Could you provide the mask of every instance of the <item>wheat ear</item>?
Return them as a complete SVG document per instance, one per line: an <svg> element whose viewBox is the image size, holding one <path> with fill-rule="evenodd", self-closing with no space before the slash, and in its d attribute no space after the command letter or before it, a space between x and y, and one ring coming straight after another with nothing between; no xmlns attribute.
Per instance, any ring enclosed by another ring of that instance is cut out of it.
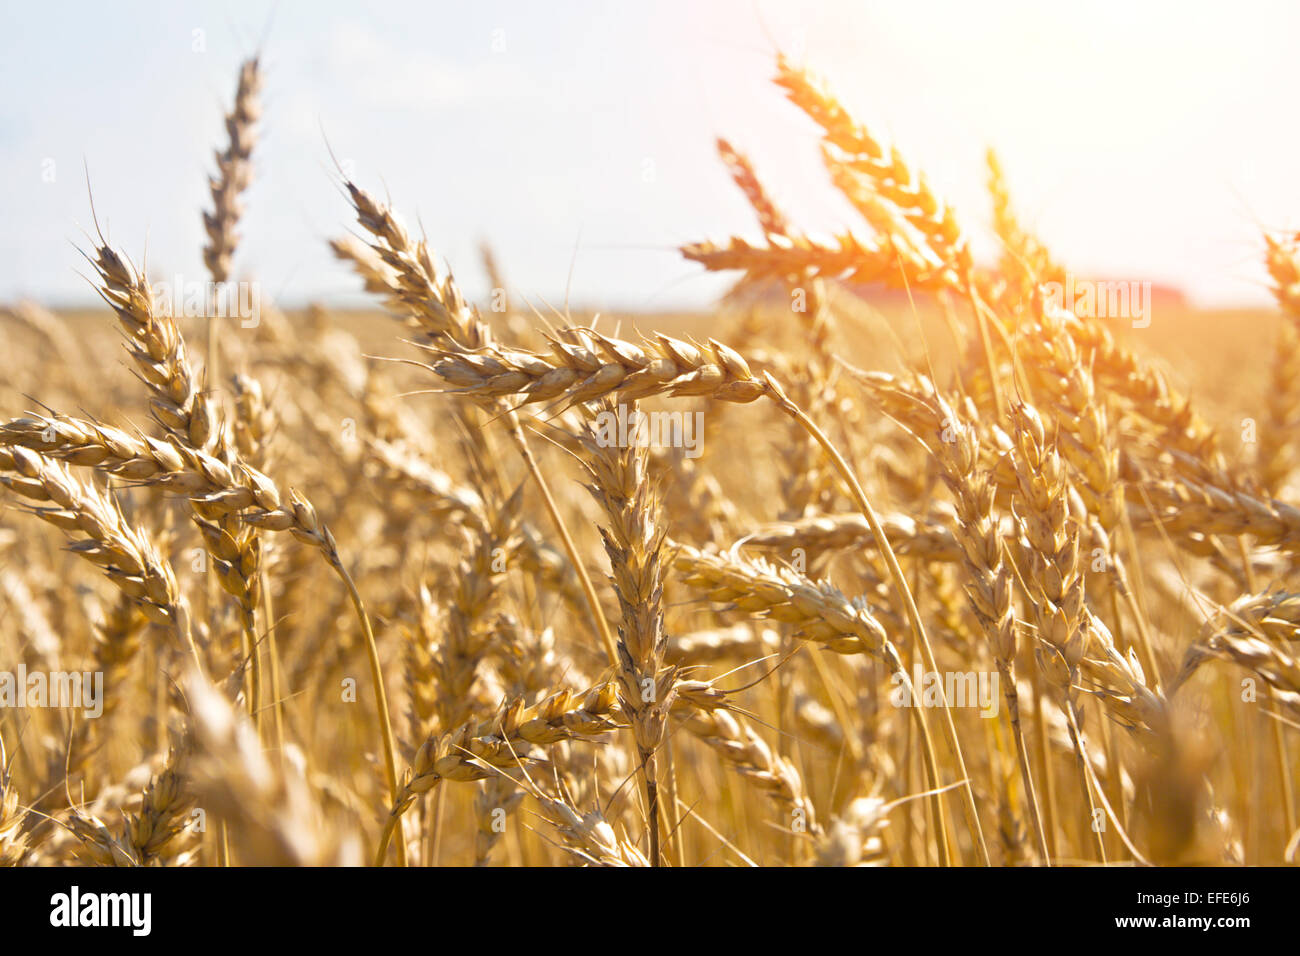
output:
<svg viewBox="0 0 1300 956"><path fill-rule="evenodd" d="M228 139L225 149L216 153L217 174L208 179L213 211L204 211L203 218L208 241L203 250L204 260L214 283L221 285L229 280L232 260L239 239L236 230L243 211L240 197L252 180L251 153L256 140L256 126L261 114L259 97L262 81L259 58L254 56L241 64L233 108L224 121ZM220 374L218 319L213 315L208 321L207 358L206 370L210 381L218 381Z"/></svg>
<svg viewBox="0 0 1300 956"><path fill-rule="evenodd" d="M676 668L663 665L668 641L664 629L662 548L665 531L662 507L647 477L647 448L633 441L626 448L604 439L594 425L585 437L588 489L605 512L601 535L611 568L611 577L619 603L621 620L617 644L620 706L628 717L637 752L646 801L652 866L660 866L659 802L657 753L663 741L668 714L675 698ZM639 415L632 404L629 416Z"/></svg>
<svg viewBox="0 0 1300 956"><path fill-rule="evenodd" d="M14 472L18 477L2 476L0 483L16 494L39 503L32 511L35 516L75 536L69 550L101 568L118 589L131 596L150 619L169 626L180 647L189 651L197 668L203 669L202 657L191 632L188 606L178 588L173 570L146 535L126 521L116 501L93 485L80 482L67 466L25 448L0 449L0 471Z"/></svg>

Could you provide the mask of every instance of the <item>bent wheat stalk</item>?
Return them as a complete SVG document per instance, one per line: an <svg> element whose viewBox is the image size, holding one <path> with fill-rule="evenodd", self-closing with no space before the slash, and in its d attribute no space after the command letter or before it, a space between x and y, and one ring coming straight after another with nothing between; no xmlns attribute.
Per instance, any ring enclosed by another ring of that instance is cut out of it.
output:
<svg viewBox="0 0 1300 956"><path fill-rule="evenodd" d="M765 397L801 426L825 452L869 525L905 609L911 630L929 670L937 670L927 633L906 578L870 501L850 466L829 438L788 396L770 372L757 379L744 358L723 344L711 339L706 347L659 334L639 345L603 335L591 329L570 328L550 336L550 354L505 350L490 344L473 351L433 347L437 362L423 366L450 385L453 393L498 399L517 395L523 405L545 401L572 405L615 396L630 399L659 395L708 397L719 401L746 403ZM968 825L980 860L987 866L988 856L968 774L946 697L940 693L947 743L963 784L959 790Z"/></svg>
<svg viewBox="0 0 1300 956"><path fill-rule="evenodd" d="M440 270L425 239L413 240L397 213L351 182L345 183L359 224L376 239L372 244L344 238L331 244L336 256L352 263L365 282L367 290L384 295L391 309L406 317L430 343L443 343L466 348L486 347L492 344L492 331L462 293L453 276ZM618 661L614 638L589 575L537 461L513 410L504 414L507 431L543 497L543 501L581 585L595 629L611 665ZM485 404L496 414L502 411L492 399Z"/></svg>
<svg viewBox="0 0 1300 956"><path fill-rule="evenodd" d="M16 494L40 504L32 510L35 516L77 537L69 549L102 569L112 582L124 593L130 596L150 619L170 627L179 645L189 651L196 667L203 672L203 658L191 632L188 605L180 593L173 570L144 533L128 524L115 500L91 484L79 482L68 467L25 448L0 449L0 471L16 472L17 477L0 476L0 483Z"/></svg>
<svg viewBox="0 0 1300 956"><path fill-rule="evenodd" d="M398 795L396 751L378 647L366 608L329 528L320 520L313 505L291 488L286 504L274 482L258 470L237 460L232 466L175 438L170 443L134 435L64 416L17 419L0 426L0 446L29 448L80 465L90 465L122 477L146 481L184 494L213 517L232 517L252 528L290 532L297 539L316 548L343 583L361 627L376 698L375 702L390 800ZM405 845L398 845L399 860L405 858Z"/></svg>

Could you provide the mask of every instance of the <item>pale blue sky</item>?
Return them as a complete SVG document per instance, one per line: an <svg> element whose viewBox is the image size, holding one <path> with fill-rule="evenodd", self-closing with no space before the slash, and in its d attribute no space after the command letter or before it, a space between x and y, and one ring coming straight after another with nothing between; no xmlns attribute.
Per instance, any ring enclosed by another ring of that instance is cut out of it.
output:
<svg viewBox="0 0 1300 956"><path fill-rule="evenodd" d="M746 151L797 224L824 233L851 220L825 185L812 128L770 84L774 43L802 55L875 131L896 142L978 235L988 227L982 150L999 147L1024 216L1076 271L1175 282L1205 303L1264 302L1259 228L1300 228L1300 125L1296 119L1300 6L1282 3L1109 3L1077 5L673 0L651 3L377 3L282 0L277 3L5 3L0 52L0 300L26 295L57 303L89 298L73 243L91 226L82 163L88 164L98 210L114 241L137 257L148 248L151 273L202 277L200 208L239 60L265 38L265 117L236 270L255 272L269 292L290 304L318 296L342 303L357 284L329 256L324 239L349 227L321 133L366 187L389 193L411 223L418 221L473 295L482 293L478 240L491 240L514 288L559 304L570 278L574 304L649 309L706 303L723 285L674 253L681 242L755 231L749 213L712 153L719 132ZM206 51L194 52L194 30L202 30Z"/></svg>

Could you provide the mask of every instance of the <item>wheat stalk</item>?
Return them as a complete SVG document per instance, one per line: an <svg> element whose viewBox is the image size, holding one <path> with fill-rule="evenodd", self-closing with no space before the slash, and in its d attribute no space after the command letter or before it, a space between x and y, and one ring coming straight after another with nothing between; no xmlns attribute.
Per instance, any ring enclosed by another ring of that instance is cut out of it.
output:
<svg viewBox="0 0 1300 956"><path fill-rule="evenodd" d="M664 664L667 647L662 599L664 577L661 554L665 533L661 504L648 482L646 448L634 442L627 448L606 441L594 426L584 437L587 456L584 462L590 481L588 488L606 517L600 533L611 568L611 578L620 608L617 651L621 709L628 716L646 797L651 866L660 866L659 802L657 753L664 739L667 717L675 698L676 669ZM628 415L637 414L633 404Z"/></svg>
<svg viewBox="0 0 1300 956"><path fill-rule="evenodd" d="M261 115L260 94L262 79L259 57L253 56L241 64L233 109L224 119L227 136L226 148L216 153L217 174L208 178L213 210L202 213L208 241L203 250L204 261L215 284L222 285L230 279L232 261L239 239L236 230L243 213L241 197L252 181L251 153L256 141L256 125ZM207 374L213 381L219 377L220 352L217 317L208 320Z"/></svg>
<svg viewBox="0 0 1300 956"><path fill-rule="evenodd" d="M202 657L191 632L189 608L178 587L174 572L145 533L129 524L114 499L94 486L78 481L67 466L21 447L0 451L0 471L14 472L14 476L0 476L0 483L17 495L39 504L32 510L33 515L74 536L69 550L102 569L115 586L131 597L150 619L170 627L178 645L189 651L197 667L203 668Z"/></svg>

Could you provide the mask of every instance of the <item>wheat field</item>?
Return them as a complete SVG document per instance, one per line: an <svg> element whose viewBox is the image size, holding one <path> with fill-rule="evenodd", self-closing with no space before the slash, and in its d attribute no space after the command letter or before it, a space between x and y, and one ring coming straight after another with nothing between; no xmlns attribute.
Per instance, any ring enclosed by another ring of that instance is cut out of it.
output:
<svg viewBox="0 0 1300 956"><path fill-rule="evenodd" d="M1017 219L1012 185L989 154L989 208L960 219L897 147L857 122L807 68L780 57L770 93L816 124L827 178L861 218L837 237L813 238L788 219L747 156L722 139L717 154L755 213L733 236L681 248L692 268L730 274L736 283L711 315L595 315L536 308L485 248L490 288L470 291L379 190L338 177L334 256L374 298L373 313L277 307L222 311L213 290L240 289L233 267L260 130L261 63L242 64L211 174L203 256L212 284L192 310L159 289L142 252L89 231L79 252L102 307L57 313L28 301L4 309L0 389L0 861L3 865L772 866L1279 865L1300 856L1295 769L1300 760L1300 491L1294 483L1300 415L1300 235L1259 237L1278 307L1265 315L1208 316L1177 306L1117 317L1062 291L1087 286ZM991 222L1001 255L980 262L969 239Z"/></svg>

